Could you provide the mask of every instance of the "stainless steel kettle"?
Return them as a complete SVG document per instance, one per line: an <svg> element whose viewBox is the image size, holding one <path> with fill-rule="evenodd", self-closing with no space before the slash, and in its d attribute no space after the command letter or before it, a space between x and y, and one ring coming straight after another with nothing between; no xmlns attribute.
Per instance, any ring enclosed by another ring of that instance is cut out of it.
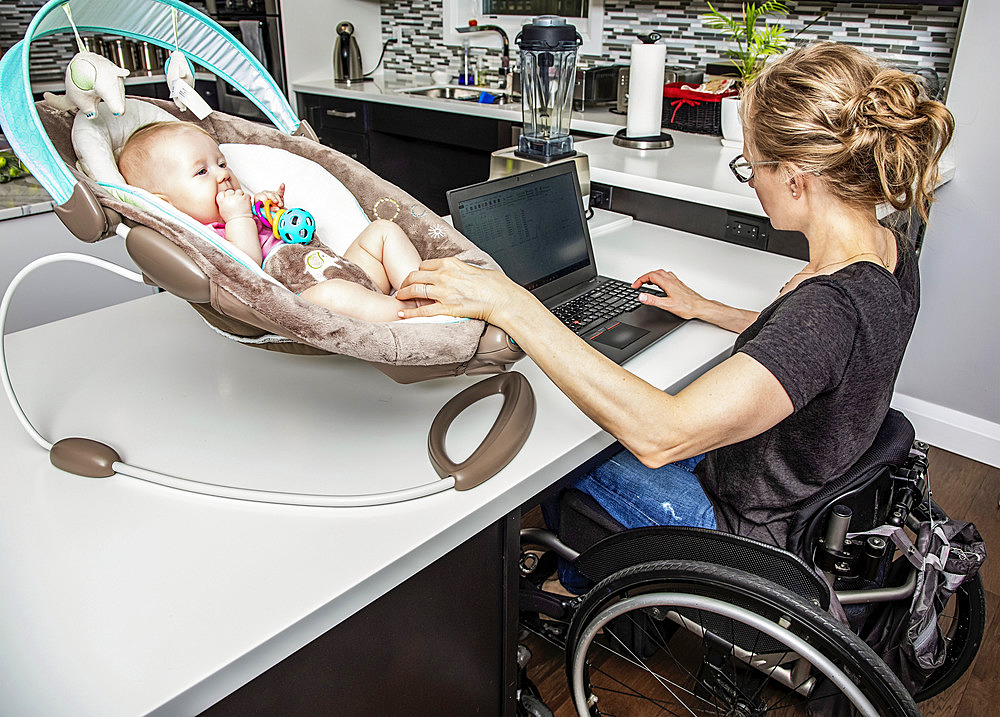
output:
<svg viewBox="0 0 1000 717"><path fill-rule="evenodd" d="M364 80L360 50L354 35L354 27L352 23L345 21L338 24L336 29L337 37L333 54L333 76L335 82L346 83L356 82Z"/></svg>

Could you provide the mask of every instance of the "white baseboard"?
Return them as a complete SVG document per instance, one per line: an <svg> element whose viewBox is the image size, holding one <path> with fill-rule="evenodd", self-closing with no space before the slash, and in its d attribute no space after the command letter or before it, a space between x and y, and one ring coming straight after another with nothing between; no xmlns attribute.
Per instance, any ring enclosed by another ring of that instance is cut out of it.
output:
<svg viewBox="0 0 1000 717"><path fill-rule="evenodd" d="M913 425L918 439L931 445L995 467L1000 467L1000 424L996 423L906 395L893 393L892 406L906 415Z"/></svg>

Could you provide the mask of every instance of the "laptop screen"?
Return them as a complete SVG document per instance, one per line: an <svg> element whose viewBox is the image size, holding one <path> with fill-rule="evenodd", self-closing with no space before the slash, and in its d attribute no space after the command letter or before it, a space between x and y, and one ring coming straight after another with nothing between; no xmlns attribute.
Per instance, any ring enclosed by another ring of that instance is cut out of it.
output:
<svg viewBox="0 0 1000 717"><path fill-rule="evenodd" d="M481 190L465 197L457 196L451 212L457 215L456 225L470 239L492 257L512 280L531 290L586 267L591 263L588 240L571 162L566 171L542 172L543 176L535 178L533 173L521 175L524 181L514 183L500 179L496 191L490 191L490 183L476 186Z"/></svg>

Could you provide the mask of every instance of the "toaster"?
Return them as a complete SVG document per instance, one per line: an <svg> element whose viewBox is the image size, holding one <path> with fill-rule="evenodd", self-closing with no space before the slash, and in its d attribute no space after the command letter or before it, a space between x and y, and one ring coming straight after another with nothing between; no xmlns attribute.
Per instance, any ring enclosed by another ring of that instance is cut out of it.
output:
<svg viewBox="0 0 1000 717"><path fill-rule="evenodd" d="M681 67L671 67L667 66L664 73L664 83L681 81L694 85L700 84L703 80L704 72ZM629 80L629 69L628 65L622 65L619 70L616 94L615 111L619 113L627 113Z"/></svg>
<svg viewBox="0 0 1000 717"><path fill-rule="evenodd" d="M573 94L573 101L574 109L579 110L589 107L604 105L614 105L618 97L618 86L620 71L628 69L626 65L615 64L602 66L577 67L575 71L575 78ZM513 72L513 93L518 96L521 92L521 82L519 69Z"/></svg>

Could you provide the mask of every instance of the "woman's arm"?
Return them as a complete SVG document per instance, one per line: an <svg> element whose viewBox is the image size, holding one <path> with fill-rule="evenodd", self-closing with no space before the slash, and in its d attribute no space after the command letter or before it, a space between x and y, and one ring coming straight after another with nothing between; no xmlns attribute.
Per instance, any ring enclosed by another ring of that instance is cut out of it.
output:
<svg viewBox="0 0 1000 717"><path fill-rule="evenodd" d="M655 467L751 437L771 427L792 413L792 404L778 380L754 359L740 353L718 365L675 396L664 393L611 361L576 336L530 294L498 272L475 268L452 258L427 261L405 281L396 298L402 299L424 298L425 285L428 298L438 302L402 312L404 317L450 314L483 319L505 330L548 376L584 413L624 444L644 464Z"/></svg>
<svg viewBox="0 0 1000 717"><path fill-rule="evenodd" d="M632 286L637 289L643 285L651 283L663 290L666 296L662 297L651 294L640 294L639 300L643 303L669 311L684 319L696 318L737 333L741 333L757 319L759 313L729 306L720 302L707 299L691 289L677 278L675 274L661 269L646 274L636 279Z"/></svg>

